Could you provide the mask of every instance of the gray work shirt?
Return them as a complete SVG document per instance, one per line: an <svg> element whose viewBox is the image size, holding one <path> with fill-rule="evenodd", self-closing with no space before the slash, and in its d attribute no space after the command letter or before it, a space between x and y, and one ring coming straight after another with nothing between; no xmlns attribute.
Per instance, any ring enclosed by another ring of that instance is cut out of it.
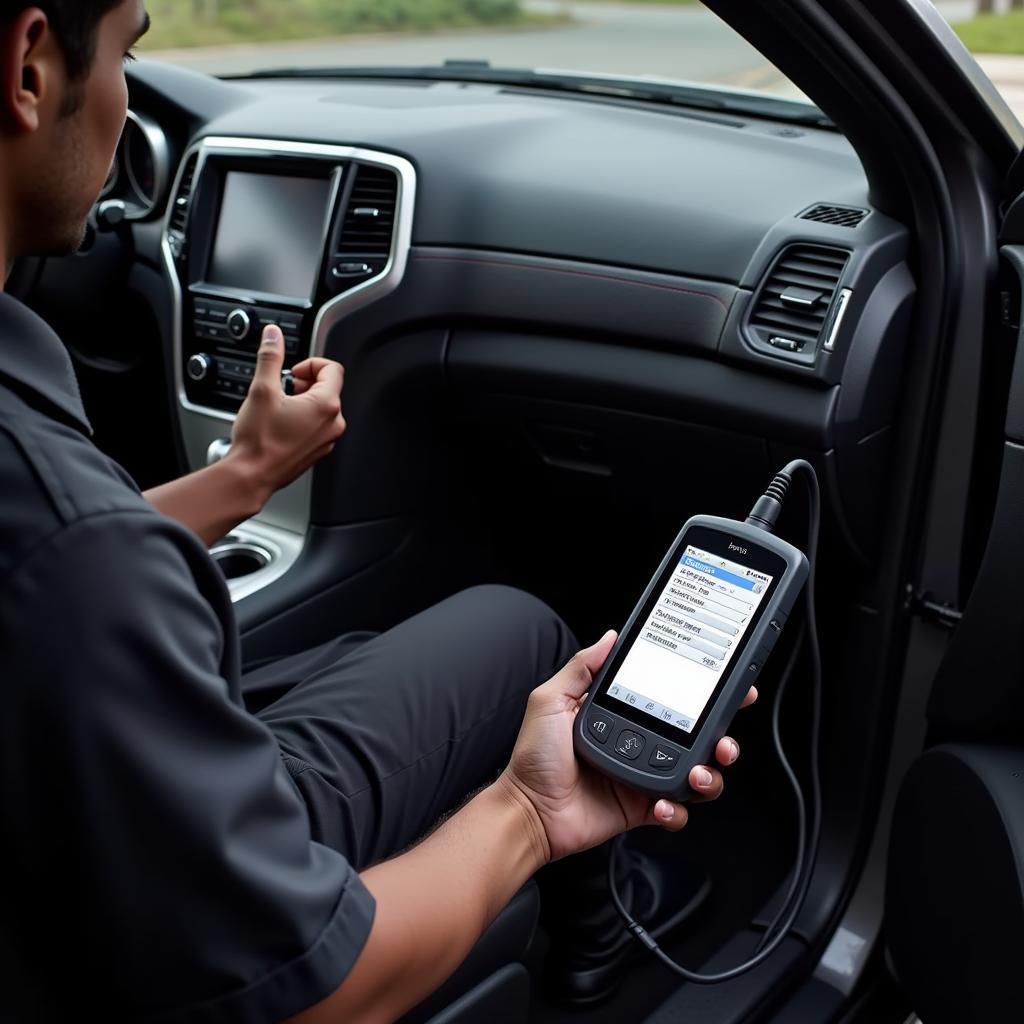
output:
<svg viewBox="0 0 1024 1024"><path fill-rule="evenodd" d="M94 447L68 355L52 330L21 304L0 293L0 878L0 1019L177 1022L276 1022L330 995L350 971L370 932L375 903L342 855L312 840L308 816L269 729L243 709L237 631L226 585L197 537L148 505L126 473Z"/></svg>

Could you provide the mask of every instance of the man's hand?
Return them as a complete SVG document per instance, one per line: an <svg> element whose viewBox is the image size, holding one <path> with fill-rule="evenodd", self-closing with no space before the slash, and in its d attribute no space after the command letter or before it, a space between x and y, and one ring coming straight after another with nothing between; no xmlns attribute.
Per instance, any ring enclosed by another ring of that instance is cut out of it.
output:
<svg viewBox="0 0 1024 1024"><path fill-rule="evenodd" d="M269 326L264 330L253 383L234 423L231 452L227 458L243 466L265 501L276 491L290 483L311 466L329 454L346 428L340 405L345 370L340 364L326 359L310 359L293 367L296 395L286 397L281 386L281 373L284 362L284 340L279 327Z"/></svg>
<svg viewBox="0 0 1024 1024"><path fill-rule="evenodd" d="M675 830L686 824L686 809L663 799L655 802L576 763L572 742L572 726L585 694L614 644L615 634L610 632L596 645L576 655L569 665L531 695L527 713L509 766L496 783L484 789L426 839L402 855L372 867L360 876L375 898L377 908L369 940L348 977L333 994L288 1022L292 1024L338 1024L356 1021L378 1024L394 1021L436 988L462 961L485 928L523 883L546 861L594 846L626 829L649 822ZM712 799L722 792L720 773L695 767L689 780L701 797ZM722 765L734 762L739 753L734 741L723 738L715 754ZM746 704L758 696L752 689Z"/></svg>
<svg viewBox="0 0 1024 1024"><path fill-rule="evenodd" d="M254 381L234 424L231 452L220 462L146 492L145 497L164 514L186 525L210 545L243 521L257 515L272 495L330 452L346 426L341 413L341 393L345 371L339 364L325 359L310 359L293 368L296 396L285 396L281 383L284 354L283 333L275 326L264 330Z"/></svg>
<svg viewBox="0 0 1024 1024"><path fill-rule="evenodd" d="M546 844L546 858L553 860L595 846L619 833L644 824L656 824L675 832L687 823L687 808L666 799L654 800L579 763L573 754L572 725L595 675L603 665L617 637L610 631L595 645L577 654L558 674L530 695L526 716L509 765L500 781L512 794L532 808L539 819L539 839ZM715 799L722 793L723 781L718 769L697 766L691 771L688 782L701 799ZM740 752L735 740L725 737L716 747L716 758L721 765L733 764ZM754 702L758 693L753 687L744 702L744 707Z"/></svg>

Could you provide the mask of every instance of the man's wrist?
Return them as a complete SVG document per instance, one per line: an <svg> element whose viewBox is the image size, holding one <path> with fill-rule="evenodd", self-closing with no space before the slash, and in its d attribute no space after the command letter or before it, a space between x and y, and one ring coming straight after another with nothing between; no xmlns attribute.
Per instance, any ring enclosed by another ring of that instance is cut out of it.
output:
<svg viewBox="0 0 1024 1024"><path fill-rule="evenodd" d="M531 874L551 861L551 851L545 827L534 803L525 791L506 769L492 787L496 794L511 807L519 820L524 834L528 839L534 864Z"/></svg>
<svg viewBox="0 0 1024 1024"><path fill-rule="evenodd" d="M257 460L243 452L232 450L226 457L216 464L224 474L230 476L232 493L237 494L245 507L245 518L251 518L260 512L274 493L274 488L261 468Z"/></svg>

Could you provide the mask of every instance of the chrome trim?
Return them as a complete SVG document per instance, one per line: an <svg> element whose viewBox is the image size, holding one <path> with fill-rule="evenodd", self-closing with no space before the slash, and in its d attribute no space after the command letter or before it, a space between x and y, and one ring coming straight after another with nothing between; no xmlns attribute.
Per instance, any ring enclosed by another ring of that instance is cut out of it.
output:
<svg viewBox="0 0 1024 1024"><path fill-rule="evenodd" d="M166 135L158 124L150 119L129 109L127 113L126 124L129 120L141 131L152 151L154 163L154 178L153 197L147 206L139 206L136 213L131 214L131 205L128 206L127 220L142 220L152 214L162 200L170 175L170 148ZM129 183L140 199L144 199L144 193L138 185L129 155L130 148L122 134L123 153L122 158Z"/></svg>
<svg viewBox="0 0 1024 1024"><path fill-rule="evenodd" d="M820 293L811 298L806 298L802 296L796 296L786 291L780 294L780 300L784 306L794 307L800 310L810 310L819 302L822 297Z"/></svg>
<svg viewBox="0 0 1024 1024"><path fill-rule="evenodd" d="M228 315L226 322L229 334L236 340L245 340L248 336L252 326L250 317L244 309L238 308ZM241 334L236 335L232 329L232 320L236 318L240 318L244 325Z"/></svg>
<svg viewBox="0 0 1024 1024"><path fill-rule="evenodd" d="M851 289L845 288L840 291L837 309L829 334L822 348L828 352L832 352L834 347L851 298L853 293Z"/></svg>
<svg viewBox="0 0 1024 1024"><path fill-rule="evenodd" d="M212 136L193 143L182 156L169 195L162 233L163 272L172 293L173 384L179 408L179 426L193 470L204 466L211 443L224 437L224 423L234 423L236 414L192 404L185 395L182 360L183 294L169 237L171 220L185 167L193 155L198 156L193 178L193 198L208 155L267 157L288 156L376 165L398 172L398 190L391 256L381 273L323 304L316 316L311 336L310 355L323 356L331 329L347 315L369 305L394 291L405 277L411 245L417 178L413 164L399 156L361 148L274 140ZM270 565L249 577L228 582L233 601L238 601L275 582L292 568L304 548L309 525L311 493L311 471L273 497L261 514L232 533L278 551ZM334 225L331 218L342 178L336 173L325 233ZM323 258L328 259L327 245L329 237L325 234Z"/></svg>
<svg viewBox="0 0 1024 1024"><path fill-rule="evenodd" d="M904 0L904 2L934 36L988 107L1016 149L1024 148L1024 128L1004 98L931 0Z"/></svg>
<svg viewBox="0 0 1024 1024"><path fill-rule="evenodd" d="M254 520L246 523L231 532L227 538L211 547L211 556L218 551L255 549L269 556L269 564L248 576L226 581L233 602L237 602L267 587L285 575L295 564L304 548L305 540L303 535Z"/></svg>
<svg viewBox="0 0 1024 1024"><path fill-rule="evenodd" d="M313 159L368 163L386 167L397 172L399 184L391 257L381 273L324 304L317 315L313 328L310 355L323 356L329 332L343 316L362 308L394 291L404 277L412 241L412 225L416 187L416 170L409 161L393 155L355 147L215 136L200 140L189 148L181 159L171 193L177 195L185 166L192 155L198 154L193 180L193 196L202 174L206 160L211 155L272 157L279 156L303 156ZM164 222L162 245L165 272L174 294L173 324L175 389L181 409L226 422L234 422L235 414L194 404L186 397L181 363L182 347L182 291L168 237L173 203L169 203Z"/></svg>
<svg viewBox="0 0 1024 1024"><path fill-rule="evenodd" d="M269 566L274 559L274 553L265 546L248 540L244 540L236 535L231 539L218 543L209 549L211 556L216 562L221 555L246 554L251 554L261 563L257 572Z"/></svg>
<svg viewBox="0 0 1024 1024"><path fill-rule="evenodd" d="M224 459L230 451L231 445L231 438L219 438L210 443L207 449L206 460L206 465L212 465Z"/></svg>
<svg viewBox="0 0 1024 1024"><path fill-rule="evenodd" d="M186 367L186 374L192 380L197 382L204 380L209 371L211 364L211 359L206 353L195 353L190 358ZM197 372L193 372L193 364L196 364Z"/></svg>

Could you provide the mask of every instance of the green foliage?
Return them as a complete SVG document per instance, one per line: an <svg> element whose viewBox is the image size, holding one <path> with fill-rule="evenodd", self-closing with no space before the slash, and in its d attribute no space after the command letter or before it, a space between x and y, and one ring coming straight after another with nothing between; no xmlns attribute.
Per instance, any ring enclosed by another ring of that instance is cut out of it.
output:
<svg viewBox="0 0 1024 1024"><path fill-rule="evenodd" d="M975 53L1008 54L1024 54L1024 10L1013 10L1003 14L981 14L968 21L957 23L952 26L968 48Z"/></svg>
<svg viewBox="0 0 1024 1024"><path fill-rule="evenodd" d="M320 7L324 22L340 32L384 30L403 30L422 31L442 27L503 24L517 20L522 15L518 0L321 0Z"/></svg>
<svg viewBox="0 0 1024 1024"><path fill-rule="evenodd" d="M157 49L167 47L213 45L224 43L314 38L326 35L396 31L419 32L450 28L515 24L526 19L519 0L148 0L154 28L144 42L143 49Z"/></svg>

